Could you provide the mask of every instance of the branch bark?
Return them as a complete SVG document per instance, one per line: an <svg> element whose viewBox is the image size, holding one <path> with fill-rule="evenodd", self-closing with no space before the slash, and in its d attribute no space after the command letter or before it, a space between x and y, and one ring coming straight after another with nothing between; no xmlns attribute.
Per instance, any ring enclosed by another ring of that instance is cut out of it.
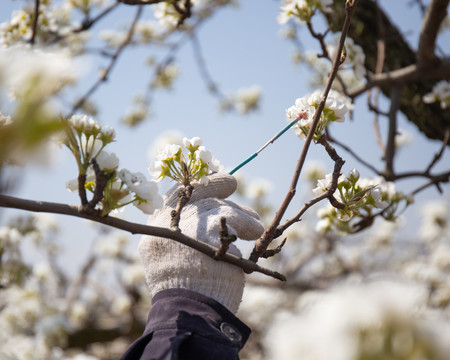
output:
<svg viewBox="0 0 450 360"><path fill-rule="evenodd" d="M325 88L320 102L316 110L313 121L306 139L293 176L289 190L280 208L277 212L270 226L266 229L261 238L256 241L255 246L248 259L256 263L260 257L264 254L271 242L273 241L276 230L291 201L295 194L299 177L317 126L324 108L327 97L333 82L336 77L339 67L345 59L342 58L342 52L346 35L350 26L351 19L357 4L358 0L351 2L346 2L345 9L345 19L343 23L341 37L338 45L336 51L335 59L333 61L332 69Z"/></svg>
<svg viewBox="0 0 450 360"><path fill-rule="evenodd" d="M0 207L13 208L36 212L43 212L74 216L90 220L123 230L133 234L142 234L171 239L199 251L208 256L214 259L216 253L218 249L210 245L193 238L187 236L178 231L174 231L167 228L155 227L129 222L118 218L107 216L102 217L98 215L83 211L80 207L72 205L39 201L28 200L0 194ZM219 260L225 261L241 268L247 273L258 272L282 281L286 280L285 276L275 271L261 267L249 260L241 258L231 254L226 253Z"/></svg>
<svg viewBox="0 0 450 360"><path fill-rule="evenodd" d="M404 82L405 86L401 100L400 110L410 122L414 123L423 134L432 139L442 140L446 129L450 124L450 109L442 110L438 104L424 104L421 97L430 92L437 79L450 79L450 58L438 58L430 64L425 55L419 62L415 51L411 48L401 32L382 9L373 1L363 1L356 10L353 17L353 25L348 34L355 42L363 48L366 56L365 66L369 72L375 73L376 68L378 32L377 17L373 15L380 11L381 22L386 34L386 55L382 74L369 76L367 84L348 91L350 96L355 97L375 86L379 86L385 96L391 98L391 86L395 83ZM427 45L426 41L436 39L437 33L441 19L450 0L433 0L428 9L428 14L423 23L421 37L422 41L418 45L419 51L428 51L433 45L432 53L434 57L435 40ZM340 30L340 26L345 15L342 5L346 0L334 0L334 11L326 14L329 26L335 32ZM440 15L436 9L442 9Z"/></svg>

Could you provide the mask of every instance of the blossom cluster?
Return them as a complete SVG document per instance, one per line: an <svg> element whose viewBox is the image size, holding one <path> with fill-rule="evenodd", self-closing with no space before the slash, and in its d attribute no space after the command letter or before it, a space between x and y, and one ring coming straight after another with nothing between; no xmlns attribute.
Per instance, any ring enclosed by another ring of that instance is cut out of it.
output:
<svg viewBox="0 0 450 360"><path fill-rule="evenodd" d="M405 359L420 358L445 359L449 350L447 335L448 331L448 324L434 316L431 311L426 312L423 305L426 301L426 293L422 287L405 282L387 280L355 285L337 286L326 293L310 294L309 300L303 299L303 304L298 304L277 317L267 332L263 342L268 350L267 359L327 359L331 360L346 359Z"/></svg>
<svg viewBox="0 0 450 360"><path fill-rule="evenodd" d="M212 153L203 146L201 138L197 137L190 138L183 138L183 147L176 144L168 144L160 150L157 156L157 161L151 162L148 170L153 177L159 180L168 177L178 182L183 185L188 185L191 181L196 180L201 184L208 185L208 175L213 172L220 171L221 165L219 161L215 159ZM187 154L183 154L183 149Z"/></svg>
<svg viewBox="0 0 450 360"><path fill-rule="evenodd" d="M178 2L176 7L170 2L164 1L153 5L154 16L163 28L172 29L177 27L182 16L182 13L187 10L183 2ZM210 16L215 7L219 7L227 5L234 2L233 0L190 0L190 11L197 16L202 17Z"/></svg>
<svg viewBox="0 0 450 360"><path fill-rule="evenodd" d="M87 328L94 321L98 329L106 328L110 325L101 325L100 319L105 318L114 319L122 324L128 322L131 304L133 304L133 313L139 312L139 316L145 316L149 306L146 296L149 292L144 280L143 269L136 256L125 248L130 239L121 232L104 233L96 242L92 254L94 260L82 283L79 277L56 265L54 249L49 246L59 229L55 219L49 214L35 214L9 220L9 226L0 226L0 246L2 250L2 270L0 274L0 283L2 290L0 301L0 358L5 359L30 360L97 360L107 358L118 358L127 345L110 342L81 351L70 347L70 337ZM22 253L25 248L31 249L38 260L31 263ZM112 271L121 268L115 287L111 275ZM134 302L130 295L130 289L141 298L139 303ZM78 286L82 289L74 297L69 294ZM54 243L60 244L60 239L54 239ZM103 279L107 279L107 285L103 286Z"/></svg>
<svg viewBox="0 0 450 360"><path fill-rule="evenodd" d="M67 0L60 2L55 2L50 0L40 1L38 20L34 40L34 42L40 45L52 45L56 43L69 50L72 55L83 53L85 44L89 40L90 36L88 31L79 32L75 30L81 26L76 19L76 12L73 10L78 10L87 16L91 12L94 7L103 7L107 2L103 0ZM33 22L35 9L33 4L29 3L20 9L13 11L10 20L0 24L0 45L6 47L13 46L30 41L33 35Z"/></svg>
<svg viewBox="0 0 450 360"><path fill-rule="evenodd" d="M284 24L293 18L300 23L309 23L312 17L316 12L318 10L325 12L331 11L330 5L334 4L332 0L284 0L282 5L280 8L279 14L277 19L280 24Z"/></svg>
<svg viewBox="0 0 450 360"><path fill-rule="evenodd" d="M235 110L239 113L244 115L257 110L259 106L261 98L261 88L257 85L252 85L254 86L239 89L235 94L228 94L221 104L221 110L226 111L231 110Z"/></svg>
<svg viewBox="0 0 450 360"><path fill-rule="evenodd" d="M115 139L115 130L109 126L100 126L96 120L86 115L76 114L71 117L68 122L70 129L68 133L68 138L65 143L77 160L79 175L85 176L85 189L95 193L97 182L97 174L94 167L94 158L107 182L103 190L103 197L101 201L102 214L106 215L111 211L121 208L128 204L132 204L148 215L156 209L162 206L162 198L159 194L156 182L149 180L141 173L133 173L126 169L118 170L119 160L115 154L107 152L103 149ZM75 192L79 192L79 178L67 182L68 190Z"/></svg>
<svg viewBox="0 0 450 360"><path fill-rule="evenodd" d="M295 104L286 110L286 115L289 122L297 119L297 123L292 127L297 136L305 139L312 124L315 113L321 99L321 92L318 90L309 96L296 99ZM347 108L345 104L330 96L328 96L318 124L315 130L313 139L317 141L322 135L327 126L332 122L342 122L346 119L344 117L347 112Z"/></svg>
<svg viewBox="0 0 450 360"><path fill-rule="evenodd" d="M433 103L437 101L440 102L441 109L445 109L450 106L450 81L442 80L437 83L433 88L431 92L423 96L423 101L428 104L429 103Z"/></svg>
<svg viewBox="0 0 450 360"><path fill-rule="evenodd" d="M397 215L397 211L399 204L403 199L408 206L413 200L400 193L395 191L395 187L393 183L384 181L380 178L374 179L360 179L360 174L355 168L346 176L341 174L337 182L337 188L333 196L342 206L342 208L337 208L331 205L318 211L318 215L321 219L317 225L317 230L323 232L332 232L353 233L364 227L365 222L371 222L375 209L383 210L383 216L388 220L394 220ZM325 179L318 179L317 186L313 191L316 195L322 195L328 190L332 182L332 173L326 175Z"/></svg>

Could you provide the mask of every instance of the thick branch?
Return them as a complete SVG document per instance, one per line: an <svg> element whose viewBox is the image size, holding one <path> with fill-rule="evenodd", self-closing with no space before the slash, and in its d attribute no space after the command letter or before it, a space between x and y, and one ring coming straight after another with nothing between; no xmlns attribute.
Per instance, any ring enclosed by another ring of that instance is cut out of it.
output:
<svg viewBox="0 0 450 360"><path fill-rule="evenodd" d="M126 231L132 234L142 234L171 239L199 251L213 259L218 249L210 245L176 231L165 228L149 226L130 222L117 218L108 216L102 217L98 215L83 212L79 207L71 205L38 201L26 200L0 194L0 207L14 208L19 209L36 212L43 212L60 214L73 216L87 219ZM223 255L221 260L237 266L243 269L246 273L258 272L275 278L279 280L285 281L286 279L282 274L259 266L253 262L228 253Z"/></svg>
<svg viewBox="0 0 450 360"><path fill-rule="evenodd" d="M417 56L418 64L420 68L428 68L437 64L438 60L435 54L436 40L438 32L442 22L447 14L447 8L450 0L433 0L429 5L423 21L419 40Z"/></svg>
<svg viewBox="0 0 450 360"><path fill-rule="evenodd" d="M424 69L419 70L416 53L409 45L403 35L382 9L375 1L362 1L353 15L353 25L348 34L356 43L362 47L366 56L365 66L369 73L375 73L376 69L377 50L377 44L379 37L378 29L380 20L385 31L386 51L383 74L370 76L367 84L355 89L350 90L349 94L354 97L375 86L379 86L386 97L391 97L391 85L396 82L407 82L401 100L400 111L406 116L408 120L415 124L421 132L429 138L442 140L445 130L450 124L450 109L441 109L438 103L426 104L422 101L423 96L431 91L436 80L450 78L450 58L440 58L438 62L424 71ZM334 0L334 11L326 14L328 23L333 31L339 31L345 15L342 7L346 0ZM380 11L380 18L373 15Z"/></svg>

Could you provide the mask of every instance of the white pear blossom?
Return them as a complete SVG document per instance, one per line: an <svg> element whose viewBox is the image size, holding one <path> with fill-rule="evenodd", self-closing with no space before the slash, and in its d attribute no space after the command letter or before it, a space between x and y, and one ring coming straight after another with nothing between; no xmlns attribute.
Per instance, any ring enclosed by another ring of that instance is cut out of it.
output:
<svg viewBox="0 0 450 360"><path fill-rule="evenodd" d="M365 285L341 287L324 294L305 310L279 314L266 335L264 344L268 354L267 359L309 359L338 360L359 359L369 355L375 358L401 358L403 352L412 350L413 346L437 349L438 343L429 333L429 326L432 322L418 312L418 308L425 303L425 289L409 284L398 283L390 281L379 281ZM384 337L391 338L394 346L388 349L384 347ZM363 341L372 335L373 341ZM425 356L423 351L418 350L421 355ZM398 335L398 347L395 340ZM445 339L445 335L439 336Z"/></svg>
<svg viewBox="0 0 450 360"><path fill-rule="evenodd" d="M12 124L13 120L12 122L11 116L8 115L4 115L0 110L0 127L7 126L11 124Z"/></svg>
<svg viewBox="0 0 450 360"><path fill-rule="evenodd" d="M450 106L450 81L445 80L441 80L434 86L431 92L423 96L423 102L428 104L434 102L439 101L442 109L445 109Z"/></svg>
<svg viewBox="0 0 450 360"><path fill-rule="evenodd" d="M64 86L75 82L79 73L70 56L67 52L52 50L28 49L24 47L19 47L8 49L0 49L0 78L3 86L9 89L14 98L25 95L38 101L46 101L49 96L53 95L57 92Z"/></svg>
<svg viewBox="0 0 450 360"><path fill-rule="evenodd" d="M157 158L158 155L167 144L171 144L182 145L184 137L182 133L177 130L169 130L164 132L155 139L151 145L149 149L148 154L149 159Z"/></svg>
<svg viewBox="0 0 450 360"><path fill-rule="evenodd" d="M166 144L160 151L157 155L157 159L160 160L165 160L169 158L172 158L181 151L181 146L176 144Z"/></svg>
<svg viewBox="0 0 450 360"><path fill-rule="evenodd" d="M96 157L97 164L98 164L101 170L107 171L111 171L116 170L119 164L119 160L117 156L113 153L109 153L103 150Z"/></svg>
<svg viewBox="0 0 450 360"><path fill-rule="evenodd" d="M235 104L237 111L242 114L246 114L254 110L258 109L261 97L261 89L259 85L255 85L248 88L243 88L239 89L236 95Z"/></svg>
<svg viewBox="0 0 450 360"><path fill-rule="evenodd" d="M182 140L183 146L187 148L189 150L192 148L197 148L202 145L202 139L199 137L194 137L190 139L189 139L185 137Z"/></svg>
<svg viewBox="0 0 450 360"><path fill-rule="evenodd" d="M314 1L302 0L284 0L280 9L279 14L277 18L279 24L284 24L288 22L293 17L297 22L302 23L306 23L310 21L311 16L315 13L316 9L319 9L325 12L331 11L332 0L318 0Z"/></svg>

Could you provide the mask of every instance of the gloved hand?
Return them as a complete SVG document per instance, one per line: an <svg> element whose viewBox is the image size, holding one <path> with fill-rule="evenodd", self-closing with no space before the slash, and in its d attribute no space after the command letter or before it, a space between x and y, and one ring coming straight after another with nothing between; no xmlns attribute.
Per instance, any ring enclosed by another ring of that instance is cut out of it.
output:
<svg viewBox="0 0 450 360"><path fill-rule="evenodd" d="M187 246L173 240L151 236L142 236L139 246L139 252L145 267L145 275L147 283L153 296L161 290L176 288L182 288L192 290L212 298L219 302L232 312L236 313L242 298L244 283L244 273L242 269L232 264L221 261L217 261ZM207 186L193 183L194 189L190 200L181 212L180 229L184 234L210 244L216 247L220 247L220 217L226 217L229 234L233 234L244 240L257 240L263 232L264 228L257 213L249 208L238 205L230 201L224 200L236 190L237 184L235 178L227 174L215 174L209 176L209 182ZM151 215L148 221L148 225L162 227L169 227L171 218L170 213L176 207L180 185L176 185L166 193L163 208ZM241 257L240 250L232 243L227 251Z"/></svg>

